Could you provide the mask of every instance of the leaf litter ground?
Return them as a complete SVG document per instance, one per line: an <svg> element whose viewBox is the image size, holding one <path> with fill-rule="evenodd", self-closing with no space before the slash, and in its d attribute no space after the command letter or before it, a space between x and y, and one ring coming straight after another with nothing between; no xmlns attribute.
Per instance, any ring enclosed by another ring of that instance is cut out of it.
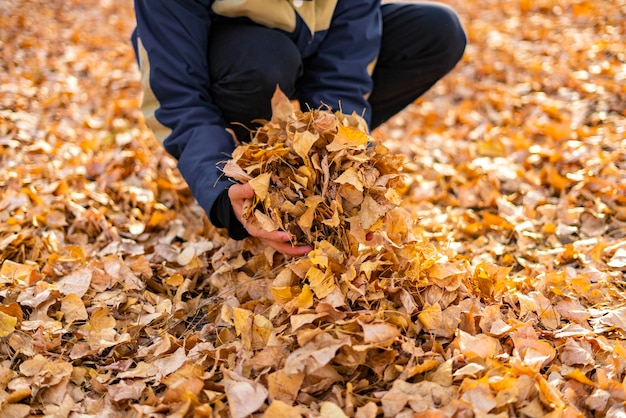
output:
<svg viewBox="0 0 626 418"><path fill-rule="evenodd" d="M66 2L6 1L0 11L3 67L0 73L0 297L0 409L2 416L263 416L272 417L621 416L625 415L626 320L623 273L626 268L626 106L625 6L610 1L590 2L451 2L465 22L470 41L463 63L421 100L368 136L359 129L358 120L318 110L300 113L282 104L251 145L235 151L228 174L253 177L257 196L248 213L265 228L285 227L316 246L308 258L287 259L250 240L234 242L206 222L170 159L153 140L138 114L139 81L128 40L133 20L131 2Z"/></svg>

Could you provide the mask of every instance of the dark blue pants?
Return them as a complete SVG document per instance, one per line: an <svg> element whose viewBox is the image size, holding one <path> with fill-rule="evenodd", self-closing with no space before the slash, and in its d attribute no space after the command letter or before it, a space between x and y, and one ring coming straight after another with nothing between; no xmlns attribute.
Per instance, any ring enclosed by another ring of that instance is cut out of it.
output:
<svg viewBox="0 0 626 418"><path fill-rule="evenodd" d="M372 129L383 123L418 98L453 68L462 57L466 44L466 35L455 12L447 6L433 3L390 3L382 6L383 29L381 50L373 74L373 89L369 98L372 109ZM302 72L302 62L298 53L287 37L273 30L254 25L216 25L211 34L210 54L211 94L227 122L247 124L247 128L254 128L250 121L257 119L269 119L271 115L270 101L277 84L288 97L297 98L297 81ZM249 138L249 130L239 125L232 125L239 139L245 140Z"/></svg>

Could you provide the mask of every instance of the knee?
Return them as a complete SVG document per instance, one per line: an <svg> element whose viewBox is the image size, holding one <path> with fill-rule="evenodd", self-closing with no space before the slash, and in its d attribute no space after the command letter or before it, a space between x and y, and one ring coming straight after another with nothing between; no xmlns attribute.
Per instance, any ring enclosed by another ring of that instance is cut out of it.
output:
<svg viewBox="0 0 626 418"><path fill-rule="evenodd" d="M430 21L432 26L430 29L434 34L438 34L438 38L440 43L440 49L444 57L442 64L450 69L454 67L463 56L467 43L467 36L459 17L453 9L445 5L438 5L432 9L432 13Z"/></svg>

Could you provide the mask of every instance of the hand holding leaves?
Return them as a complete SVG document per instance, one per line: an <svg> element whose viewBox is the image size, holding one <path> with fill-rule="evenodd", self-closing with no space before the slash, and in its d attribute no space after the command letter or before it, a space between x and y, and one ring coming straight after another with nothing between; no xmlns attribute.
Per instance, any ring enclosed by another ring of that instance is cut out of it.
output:
<svg viewBox="0 0 626 418"><path fill-rule="evenodd" d="M313 247L306 245L294 245L291 243L293 236L287 232L275 230L268 230L261 227L255 226L250 217L244 217L244 211L246 204L255 196L255 192L248 182L243 184L236 184L229 189L229 197L235 214L237 218L244 226L251 236L255 237L276 250L284 254L294 256L299 256L306 255Z"/></svg>

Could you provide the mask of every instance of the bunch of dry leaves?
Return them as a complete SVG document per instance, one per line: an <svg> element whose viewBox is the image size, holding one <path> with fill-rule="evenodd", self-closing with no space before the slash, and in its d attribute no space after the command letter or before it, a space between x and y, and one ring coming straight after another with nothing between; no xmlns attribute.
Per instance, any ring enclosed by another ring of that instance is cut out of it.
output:
<svg viewBox="0 0 626 418"><path fill-rule="evenodd" d="M244 210L243 218L252 218L254 224L267 231L283 230L291 233L295 242L313 244L325 240L338 251L349 255L358 252L358 245L366 243L372 234L380 230L388 212L401 203L400 192L404 184L400 169L404 156L390 154L382 144L375 146L367 132L366 123L356 115L349 116L327 110L296 111L286 96L278 88L272 100L272 119L257 130L253 141L236 149L224 168L224 175L237 181L249 183L255 192L255 199Z"/></svg>
<svg viewBox="0 0 626 418"><path fill-rule="evenodd" d="M139 78L128 38L133 25L132 2L8 0L0 11L0 416L303 417L618 417L626 415L626 298L623 274L626 269L626 6L608 0L555 3L551 1L451 1L465 23L470 41L464 61L425 97L370 134L356 117L321 109L300 111L277 94L272 118L258 130L252 142L237 148L225 168L225 176L252 183L255 194L246 214L266 230L283 229L315 248L306 258L286 258L252 239L235 242L209 224L177 172L174 161L155 143L139 112Z"/></svg>

